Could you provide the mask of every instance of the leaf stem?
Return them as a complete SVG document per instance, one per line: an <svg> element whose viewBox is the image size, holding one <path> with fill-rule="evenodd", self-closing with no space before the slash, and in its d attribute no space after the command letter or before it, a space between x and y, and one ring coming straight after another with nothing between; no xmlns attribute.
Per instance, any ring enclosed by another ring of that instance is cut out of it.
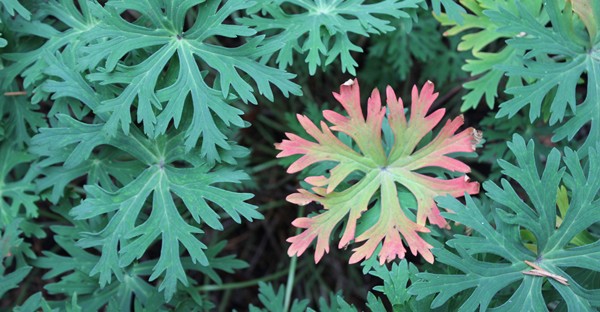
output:
<svg viewBox="0 0 600 312"><path fill-rule="evenodd" d="M13 91L9 92L5 92L4 95L7 96L20 96L27 95L27 92L25 91Z"/></svg>
<svg viewBox="0 0 600 312"><path fill-rule="evenodd" d="M289 273L288 278L286 284L285 292L284 307L283 311L288 312L290 307L291 302L291 298L293 287L295 277L295 273L297 265L297 256L293 256L290 262ZM299 212L298 213L298 217L301 217L304 213L304 206L300 206ZM296 228L296 235L300 234L300 228Z"/></svg>
<svg viewBox="0 0 600 312"><path fill-rule="evenodd" d="M218 285L205 285L195 288L199 291L209 292L213 291L217 291L242 288L254 286L260 282L264 282L274 280L280 278L288 273L289 269L285 269L263 277L242 282L230 283Z"/></svg>
<svg viewBox="0 0 600 312"><path fill-rule="evenodd" d="M297 264L297 256L292 256L289 269L289 273L287 281L285 290L284 311L285 312L289 311L289 309L291 302L291 297L295 276L295 272Z"/></svg>

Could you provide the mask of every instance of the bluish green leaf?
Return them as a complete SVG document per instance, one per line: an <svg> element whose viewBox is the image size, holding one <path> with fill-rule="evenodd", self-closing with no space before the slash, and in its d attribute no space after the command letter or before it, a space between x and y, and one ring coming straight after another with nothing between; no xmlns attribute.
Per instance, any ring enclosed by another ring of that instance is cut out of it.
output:
<svg viewBox="0 0 600 312"><path fill-rule="evenodd" d="M422 0L385 0L366 4L363 0L335 1L331 0L278 0L262 5L262 12L269 14L265 17L255 15L240 20L243 24L254 27L257 31L268 33L275 30L277 34L269 39L271 44L277 46L277 50L272 50L271 55L276 55L276 60L281 68L285 68L294 62L294 54L299 53L306 56L305 61L308 65L310 74L314 76L317 67L325 66L331 63L337 58L341 59L342 71L355 75L355 69L358 65L352 56L352 52L363 52L362 48L351 40L351 35L355 34L367 37L371 34L378 34L392 31L396 28L390 23L389 18L411 18L405 10L418 7ZM289 14L282 9L283 5L291 5L298 9L299 13Z"/></svg>
<svg viewBox="0 0 600 312"><path fill-rule="evenodd" d="M502 173L514 182L503 179L500 185L489 182L484 183L485 194L495 202L496 210L492 212L493 224L482 213L481 204L469 196L466 197L466 205L450 197L439 198L438 205L453 212L442 213L445 217L473 229L473 236L457 235L446 243L457 252L437 248L434 252L437 261L456 269L463 273L451 274L425 273L418 274L419 281L410 287L409 292L421 298L436 293L432 308L438 307L454 296L465 291L472 290L461 306L461 311L485 310L512 311L526 307L529 311L548 311L548 298L550 287L560 294L559 300L563 301L571 311L592 311L600 307L600 291L596 289L586 289L567 273L568 268L579 268L596 273L600 267L600 240L578 247L570 244L574 237L600 220L599 198L600 182L597 178L600 174L600 159L595 149L590 149L588 160L583 166L576 152L566 148L562 157L558 150L553 149L547 157L543 171L539 172L532 142L527 143L516 134L509 146L516 159L515 164L501 161ZM570 195L569 207L562 223L557 228L557 192L560 184L565 185ZM519 232L526 229L535 235L535 252L526 247ZM538 269L538 275L531 275L533 269ZM516 192L517 183L523 191ZM540 268L528 265L525 260Z"/></svg>
<svg viewBox="0 0 600 312"><path fill-rule="evenodd" d="M262 37L254 36L244 44L231 48L214 44L216 36L235 38L254 35L255 31L245 26L224 24L225 19L236 12L248 8L254 2L235 0L228 1L221 5L221 1L212 0L207 1L187 1L176 5L167 1L156 1L145 3L132 3L128 1L109 1L105 8L97 8L103 22L97 26L96 31L86 33L85 41L91 43L83 49L93 59L89 66L94 67L102 61L105 68L86 77L92 81L97 81L104 85L125 85L124 90L113 98L103 100L95 113L111 113L106 122L106 129L110 135L115 135L120 128L127 135L133 122L141 123L146 134L152 138L166 133L171 124L185 129L187 151L191 150L201 138L201 154L212 160L219 159L217 147L227 150L231 148L222 129L222 125L242 127L246 125L241 118L242 111L227 102L237 95L243 102L257 103L253 87L247 80L253 81L259 93L273 101L272 85L276 86L287 97L290 93L300 95L300 87L290 81L295 75L264 65L255 60L269 51L262 46ZM133 9L140 13L147 24L126 21L119 14L128 9ZM197 5L198 14L195 23L184 33L183 28L186 12ZM149 54L142 60L131 63L119 61L141 51ZM172 81L162 83L158 80L167 68L177 77ZM182 116L187 108L192 112L191 119L182 126ZM130 109L136 107L137 118L134 122ZM203 71L206 67L212 69L208 78ZM209 84L214 79L215 85ZM191 103L186 100L191 97Z"/></svg>

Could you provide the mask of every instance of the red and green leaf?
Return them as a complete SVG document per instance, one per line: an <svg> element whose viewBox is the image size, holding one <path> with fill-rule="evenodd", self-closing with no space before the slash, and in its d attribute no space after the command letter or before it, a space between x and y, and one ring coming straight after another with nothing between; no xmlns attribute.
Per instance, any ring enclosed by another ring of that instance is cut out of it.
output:
<svg viewBox="0 0 600 312"><path fill-rule="evenodd" d="M447 122L430 142L418 148L422 140L443 118L446 110L440 109L426 115L438 94L433 92L433 83L427 82L420 91L413 87L410 117L406 118L402 99L397 98L391 87L386 89L387 107L382 106L379 91L375 89L368 100L366 120L362 110L358 83L356 79L343 84L339 94L334 93L334 97L342 104L347 116L328 110L323 112L323 117L333 125L320 122L320 129L305 116L298 115L298 120L307 132L316 142L307 140L291 133L287 133L287 139L276 145L280 152L277 157L301 155L288 169L288 173L298 172L313 164L324 161L332 161L337 163L327 176L313 176L306 178L306 182L313 186L310 190L302 189L288 196L287 201L301 205L317 202L324 206L325 211L315 216L298 218L291 224L307 230L287 240L291 243L288 255L301 255L316 238L315 262L318 262L329 249L330 236L337 225L346 219L346 223L338 247L342 248L353 242L365 242L354 250L349 262L354 263L370 257L382 241L383 246L379 254L381 263L405 256L405 243L413 255L419 254L429 262L433 262L432 247L418 234L428 232L426 222L442 227L447 225L433 199L438 196L451 195L455 197L478 193L480 184L471 181L465 176L447 180L423 174L420 169L434 167L456 172L467 173L471 170L467 164L448 156L453 153L474 151L481 134L472 127L456 133L464 122L462 115ZM376 223L357 236L357 224L363 213L377 205L381 207ZM387 154L382 137L382 125L387 117L394 139ZM412 193L417 203L417 207L409 207L398 198L399 184ZM339 186L354 172L362 172L362 179L346 188ZM333 132L345 133L355 142L356 149L343 143ZM410 210L416 208L416 219Z"/></svg>

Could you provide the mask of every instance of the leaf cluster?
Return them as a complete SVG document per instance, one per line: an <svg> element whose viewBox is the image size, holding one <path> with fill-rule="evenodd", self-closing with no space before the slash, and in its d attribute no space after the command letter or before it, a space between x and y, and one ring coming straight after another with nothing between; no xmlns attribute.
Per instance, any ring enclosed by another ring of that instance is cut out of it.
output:
<svg viewBox="0 0 600 312"><path fill-rule="evenodd" d="M7 304L17 310L130 310L209 309L214 307L208 295L197 290L204 283L222 287L223 275L247 267L247 263L234 257L224 238L235 224L263 219L244 183L251 179L246 170L250 151L236 143L241 130L251 124L242 118L249 104L302 95L301 86L294 81L295 75L285 70L295 56L275 64L269 61L274 55L316 53L310 42L328 45L327 50L317 46L318 56L327 58L326 64L341 59L345 70L352 71L356 65L350 52L362 50L349 40L395 30L389 19L410 17L404 10L416 8L423 0L352 1L347 3L292 1L195 0L173 1L71 0L30 1L2 0L0 4L0 117L0 228L0 294L4 295L21 284L25 291L12 291L20 298ZM272 18L283 26L306 20L306 13L286 14L290 7L311 8L337 7L322 14L340 23L327 34L319 28L290 28L281 34L256 22ZM47 296L27 289L31 283L43 284ZM312 75L316 61L309 61ZM305 41L306 51L298 48Z"/></svg>
<svg viewBox="0 0 600 312"><path fill-rule="evenodd" d="M19 311L205 311L235 309L255 311L472 311L476 310L593 311L600 308L600 155L600 2L592 0L259 0L104 1L92 0L0 0L0 309ZM356 75L367 89L392 85L384 93L360 94ZM287 201L308 207L298 214L283 198L295 189ZM280 164L298 175L285 176Z"/></svg>

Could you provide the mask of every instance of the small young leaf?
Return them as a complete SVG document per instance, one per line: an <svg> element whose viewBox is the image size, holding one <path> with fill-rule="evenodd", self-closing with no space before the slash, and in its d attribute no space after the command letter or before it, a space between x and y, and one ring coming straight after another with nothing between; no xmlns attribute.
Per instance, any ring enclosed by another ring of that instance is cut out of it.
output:
<svg viewBox="0 0 600 312"><path fill-rule="evenodd" d="M259 293L258 297L260 301L264 306L264 308L260 308L250 305L249 308L250 312L275 312L284 311L285 292L285 286L280 286L276 292L272 284L268 283L260 282L259 285ZM292 312L302 312L307 310L308 303L309 301L305 299L300 301L295 299L292 304L289 311Z"/></svg>

